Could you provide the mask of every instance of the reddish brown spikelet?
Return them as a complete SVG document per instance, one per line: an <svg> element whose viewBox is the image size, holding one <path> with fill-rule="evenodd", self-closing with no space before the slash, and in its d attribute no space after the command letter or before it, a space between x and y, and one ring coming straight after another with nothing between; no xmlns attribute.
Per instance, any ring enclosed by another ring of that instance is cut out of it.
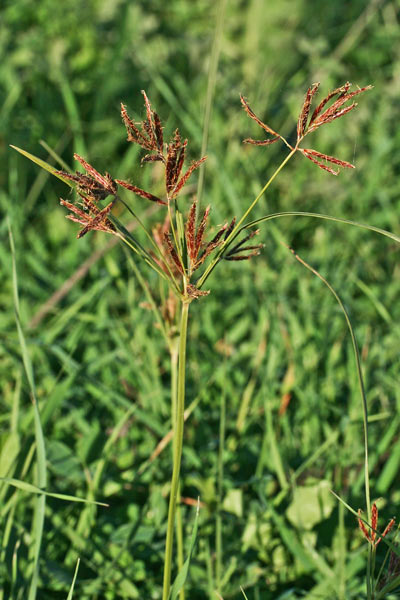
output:
<svg viewBox="0 0 400 600"><path fill-rule="evenodd" d="M178 255L173 245L171 240L170 235L167 231L165 234L164 232L164 238L163 240L166 247L170 256L175 264L179 272L183 275L184 273L182 265Z"/></svg>
<svg viewBox="0 0 400 600"><path fill-rule="evenodd" d="M366 86L364 87L349 93L348 90L351 84L348 82L343 86L333 91L324 99L314 112L310 122L309 131L313 131L322 125L333 121L354 109L358 104L354 102L349 106L341 108L344 104L356 96L366 91L370 90L374 86ZM339 94L339 96L333 104L324 112L320 114L325 105L333 96Z"/></svg>
<svg viewBox="0 0 400 600"><path fill-rule="evenodd" d="M278 137L276 138L264 140L255 140L251 138L247 138L243 140L243 143L252 144L252 145L261 146L267 146L278 141L280 138Z"/></svg>
<svg viewBox="0 0 400 600"><path fill-rule="evenodd" d="M359 527L362 533L366 539L370 542L371 542L371 540L369 532L366 527L361 517L362 513L362 511L360 508L358 511L358 521Z"/></svg>
<svg viewBox="0 0 400 600"><path fill-rule="evenodd" d="M78 223L84 227L77 235L78 239L82 237L91 230L96 230L111 233L116 233L116 229L112 223L107 217L113 206L114 202L109 203L104 209L100 210L97 207L91 200L82 196L83 204L88 208L88 213L82 210L70 202L60 199L60 203L71 211L73 214L66 215L66 218Z"/></svg>
<svg viewBox="0 0 400 600"><path fill-rule="evenodd" d="M244 246L244 244L255 236L259 234L260 230L259 229L252 231L248 234L238 243L232 248L224 255L224 259L234 261L243 260L247 260L255 256L260 254L260 251L263 246L262 243L255 245ZM243 252L246 252L246 254L238 254Z"/></svg>
<svg viewBox="0 0 400 600"><path fill-rule="evenodd" d="M146 154L141 160L141 164L149 162L164 162L164 160L165 160L163 156L159 154Z"/></svg>
<svg viewBox="0 0 400 600"><path fill-rule="evenodd" d="M205 260L221 243L222 234L223 235L227 228L227 224L224 224L210 242L208 242L202 254L199 258L196 263L195 268L199 267Z"/></svg>
<svg viewBox="0 0 400 600"><path fill-rule="evenodd" d="M174 184L175 186L182 171L183 166L185 158L187 145L187 140L185 140L179 151L177 155L176 162L174 177Z"/></svg>
<svg viewBox="0 0 400 600"><path fill-rule="evenodd" d="M335 112L327 111L322 115L321 115L320 119L316 120L313 125L309 128L309 132L310 132L316 129L320 126L329 123L346 114L352 110L357 106L357 103L352 103L351 105L344 108Z"/></svg>
<svg viewBox="0 0 400 600"><path fill-rule="evenodd" d="M252 252L247 255L238 255L228 256L224 256L224 259L228 261L238 261L249 260L253 257L259 255L259 251L255 251L253 252ZM242 249L245 250L245 248Z"/></svg>
<svg viewBox="0 0 400 600"><path fill-rule="evenodd" d="M144 97L146 110L147 120L143 124L144 128L149 136L149 140L153 148L157 147L157 142L155 133L155 129L153 121L153 112L150 103L146 94L144 90L140 91Z"/></svg>
<svg viewBox="0 0 400 600"><path fill-rule="evenodd" d="M187 221L186 226L186 237L187 249L189 257L192 263L195 261L197 256L196 251L195 229L196 215L197 204L196 199L192 204Z"/></svg>
<svg viewBox="0 0 400 600"><path fill-rule="evenodd" d="M242 249L242 246L248 241L260 233L260 232L259 228L250 232L240 241L232 248L231 248L227 254L227 256L228 256L235 253L240 249Z"/></svg>
<svg viewBox="0 0 400 600"><path fill-rule="evenodd" d="M166 205L167 203L158 197L134 185L129 183L122 180L117 179L116 182L120 185L139 196L162 205Z"/></svg>
<svg viewBox="0 0 400 600"><path fill-rule="evenodd" d="M158 148L161 153L163 152L163 131L160 118L158 114L155 112L153 112L155 127L155 131L157 142Z"/></svg>
<svg viewBox="0 0 400 600"><path fill-rule="evenodd" d="M316 160L313 156L299 148L299 149L303 154L305 156L320 168L336 176L339 174L339 171L335 171L335 170L320 162Z"/></svg>
<svg viewBox="0 0 400 600"><path fill-rule="evenodd" d="M78 192L81 191L85 194L90 195L95 201L102 200L112 193L114 194L114 192L110 192L110 189L105 189L103 185L102 185L91 176L77 172L75 174L71 174L60 170L61 171L55 171L56 174L60 174L65 178L75 183L77 187ZM107 173L106 175L114 186L115 183Z"/></svg>
<svg viewBox="0 0 400 600"><path fill-rule="evenodd" d="M71 174L62 170L55 170L54 173L60 175L61 175L67 179L76 183L79 185L82 180L82 178L83 178L87 177L81 174L82 173Z"/></svg>
<svg viewBox="0 0 400 600"><path fill-rule="evenodd" d="M163 223L159 223L152 229L153 237L163 256L164 260L160 260L159 254L152 254L153 258L155 261L165 273L169 274L173 272L174 276L179 276L181 273L181 265L179 262L179 270L177 267L175 262L172 258L164 238L168 233L170 229L170 224L169 215L167 214Z"/></svg>
<svg viewBox="0 0 400 600"><path fill-rule="evenodd" d="M107 217L113 206L113 202L111 202L94 217L90 221L78 234L78 239L82 237L91 230L97 230L111 233L115 233L115 228L111 222Z"/></svg>
<svg viewBox="0 0 400 600"><path fill-rule="evenodd" d="M339 110L344 104L354 97L367 90L372 89L372 86L366 86L359 89L349 93L348 94L347 90L341 94L337 100L321 115L315 120L314 124L318 123L322 124L334 120L330 117L337 115L346 114ZM358 104L353 103L350 110Z"/></svg>
<svg viewBox="0 0 400 600"><path fill-rule="evenodd" d="M114 195L117 193L117 186L110 176L107 172L104 177L99 173L88 163L80 156L76 152L73 157L79 161L86 171L94 180L98 182L101 187L102 187L111 194Z"/></svg>
<svg viewBox="0 0 400 600"><path fill-rule="evenodd" d="M187 141L186 139L182 145L180 134L178 129L176 129L173 140L168 144L168 147L166 163L166 185L167 193L168 195L175 185L179 175L177 172L177 160L178 152L182 147L186 147Z"/></svg>
<svg viewBox="0 0 400 600"><path fill-rule="evenodd" d="M175 198L177 196L192 174L207 158L206 156L198 160L193 162L185 173L179 181L172 193L172 198Z"/></svg>
<svg viewBox="0 0 400 600"><path fill-rule="evenodd" d="M259 119L250 107L248 103L242 94L240 97L242 105L245 111L251 119L252 119L261 127L268 133L279 139L279 134L277 133L270 127Z"/></svg>
<svg viewBox="0 0 400 600"><path fill-rule="evenodd" d="M72 203L60 198L60 204L64 206L73 213L79 217L81 218L79 220L78 218L71 215L67 215L66 218L70 218L69 219L79 223L85 225L87 224L88 214L82 210Z"/></svg>
<svg viewBox="0 0 400 600"><path fill-rule="evenodd" d="M305 155L311 155L317 158L319 158L340 166L344 168L355 168L355 165L352 164L346 161L341 160L335 157L330 156L311 149L301 149Z"/></svg>
<svg viewBox="0 0 400 600"><path fill-rule="evenodd" d="M395 519L393 517L389 522L382 534L382 535L376 542L375 546L377 546L380 542L382 538L386 537L386 535L390 532L393 527L395 523Z"/></svg>
<svg viewBox="0 0 400 600"><path fill-rule="evenodd" d="M195 249L195 256L197 256L201 248L202 242L203 242L204 234L207 222L211 207L210 208L210 204L206 209L204 213L196 234Z"/></svg>
<svg viewBox="0 0 400 600"><path fill-rule="evenodd" d="M359 526L364 536L375 549L382 539L390 532L396 522L394 518L391 519L380 537L376 539L377 534L378 520L378 509L375 502L374 502L371 508L371 532L367 531L367 529L361 518L362 511L359 508L358 513L359 517L358 518Z"/></svg>
<svg viewBox="0 0 400 600"><path fill-rule="evenodd" d="M345 84L335 89L328 94L320 103L316 108L313 113L310 120L310 125L311 125L323 109L328 102L335 96L339 94L345 94L351 85L350 81Z"/></svg>
<svg viewBox="0 0 400 600"><path fill-rule="evenodd" d="M319 82L313 84L308 88L302 108L298 119L297 128L297 140L298 143L305 133L310 110L313 97L319 88L320 84Z"/></svg>
<svg viewBox="0 0 400 600"><path fill-rule="evenodd" d="M133 121L129 116L126 110L125 105L121 103L121 115L124 123L127 130L128 136L128 141L135 143L148 150L152 150L153 148L146 138Z"/></svg>
<svg viewBox="0 0 400 600"><path fill-rule="evenodd" d="M232 232L236 223L236 217L234 217L227 228L226 231L224 238L224 242L227 239Z"/></svg>

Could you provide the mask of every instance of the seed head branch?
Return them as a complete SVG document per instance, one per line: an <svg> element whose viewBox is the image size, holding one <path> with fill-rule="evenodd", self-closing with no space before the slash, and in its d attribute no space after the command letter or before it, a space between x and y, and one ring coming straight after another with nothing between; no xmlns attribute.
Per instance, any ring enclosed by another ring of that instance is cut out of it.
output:
<svg viewBox="0 0 400 600"><path fill-rule="evenodd" d="M305 149L298 146L306 136L320 127L341 117L353 110L358 105L354 101L350 105L344 106L348 101L373 87L369 85L350 92L351 84L348 82L332 91L325 97L315 109L310 118L310 112L313 99L319 89L320 82L312 84L308 89L297 121L297 139L295 147L288 143L286 139L258 118L242 95L241 102L248 116L252 119L265 131L275 137L264 140L255 140L247 137L243 142L259 146L266 146L281 139L291 150L299 151L304 156L319 167L333 175L338 175L339 171L327 166L323 161L329 162L344 168L355 168L355 166L348 162L311 149ZM336 100L327 108L328 103L337 96Z"/></svg>

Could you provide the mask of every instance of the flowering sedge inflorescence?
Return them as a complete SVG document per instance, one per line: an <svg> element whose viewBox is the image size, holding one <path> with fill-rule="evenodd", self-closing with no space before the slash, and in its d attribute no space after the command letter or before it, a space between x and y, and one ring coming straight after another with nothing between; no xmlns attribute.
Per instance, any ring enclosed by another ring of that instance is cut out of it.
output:
<svg viewBox="0 0 400 600"><path fill-rule="evenodd" d="M299 145L306 136L320 127L337 119L348 113L356 107L357 103L353 102L349 105L344 105L350 100L373 87L369 85L350 92L351 83L348 82L330 92L318 105L310 116L312 101L319 88L320 83L313 83L307 91L297 122L297 138L295 146L291 145L285 138L259 119L250 107L245 98L241 96L242 105L249 117L253 120L272 137L265 140L255 140L247 137L243 142L259 146L266 146L281 140L293 151L298 151L322 169L334 175L338 175L339 171L328 166L321 160L346 168L356 168L353 164L317 151L312 149L299 147ZM328 107L329 101L337 97Z"/></svg>
<svg viewBox="0 0 400 600"><path fill-rule="evenodd" d="M121 103L121 115L128 134L128 142L137 144L147 152L140 163L161 163L164 171L165 190L163 195L156 195L127 181L112 178L108 173L102 175L79 155L74 155L86 172L71 174L60 171L56 172L75 185L79 198L78 204L61 199L61 204L70 210L68 218L82 225L77 238L82 237L91 230L98 230L117 235L129 245L166 279L171 283L174 290L188 299L192 299L208 293L196 288L192 280L193 273L218 249L211 263L211 268L220 260L236 261L245 260L259 254L262 244L245 245L257 234L258 230L251 232L233 245L244 217L237 224L235 219L222 225L210 240L206 242L206 233L210 211L210 206L199 216L196 198L192 203L185 224L178 206L178 197L194 171L205 161L207 157L201 157L184 170L188 141L182 138L177 128L169 142L164 141L163 127L159 116L152 108L146 94L142 91L145 103L146 117L139 125L128 114L125 106ZM265 140L244 139L245 143L261 146L270 145L280 139L288 146L292 154L298 151L322 169L336 175L340 172L324 163L327 162L345 168L355 168L351 163L309 148L299 147L305 137L320 127L348 113L357 106L356 102L346 103L373 86L368 86L349 92L352 85L348 82L329 93L311 113L311 105L320 83L312 84L307 91L298 119L296 144L292 146L286 139L258 118L242 95L241 102L246 112L270 137ZM132 236L127 243L127 232L110 213L118 198L118 186L167 209L163 224L154 228L151 242L155 249L145 250ZM104 208L99 204L109 196L113 198ZM212 269L207 266L206 275ZM205 283L203 274L200 283Z"/></svg>
<svg viewBox="0 0 400 600"><path fill-rule="evenodd" d="M121 115L128 134L127 140L142 147L147 153L142 159L141 163L158 162L164 166L165 196L160 197L129 182L119 179L113 179L107 172L104 176L77 154L73 156L84 167L85 174L78 172L71 174L61 171L56 171L75 185L79 198L79 203L74 203L61 199L60 203L72 212L67 217L83 226L77 235L79 239L91 230L97 230L123 236L110 217L110 212L118 198L118 185L135 194L168 209L164 223L153 228L153 236L157 250L146 253L147 257L157 265L181 292L181 287L176 282L179 277L185 280L186 296L192 299L209 293L198 289L190 282L192 275L205 261L227 238L233 230L236 220L223 224L211 240L206 242L205 237L210 211L210 205L206 208L198 222L198 210L196 198L192 204L180 237L179 234L177 216L179 212L177 202L178 196L194 171L205 161L206 156L194 161L184 172L184 166L188 141L182 138L177 128L170 141L165 144L162 124L159 116L152 108L146 94L142 92L145 100L146 118L141 124L135 123L128 114L125 106L121 103ZM259 253L262 244L246 246L245 243L255 235L257 231L246 236L223 256L226 260L246 260ZM102 209L98 204L109 196L114 198Z"/></svg>
<svg viewBox="0 0 400 600"><path fill-rule="evenodd" d="M358 510L358 521L359 527L363 535L371 545L375 549L383 538L390 532L393 527L396 519L392 518L387 525L381 536L377 537L378 513L378 508L374 502L371 509L371 529L369 530L363 521L361 517L362 513L361 509Z"/></svg>

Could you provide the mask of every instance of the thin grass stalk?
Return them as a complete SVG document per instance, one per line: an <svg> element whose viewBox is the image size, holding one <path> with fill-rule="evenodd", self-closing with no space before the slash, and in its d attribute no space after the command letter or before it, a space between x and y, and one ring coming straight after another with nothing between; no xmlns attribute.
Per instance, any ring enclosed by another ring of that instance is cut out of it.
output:
<svg viewBox="0 0 400 600"><path fill-rule="evenodd" d="M175 518L179 487L179 480L183 442L184 420L185 384L186 360L187 330L189 307L189 303L183 300L181 308L181 317L179 333L179 350L178 373L177 398L176 419L174 425L174 448L173 467L169 505L165 552L163 590L162 600L168 600L170 594L172 561L173 542Z"/></svg>
<svg viewBox="0 0 400 600"><path fill-rule="evenodd" d="M219 443L217 480L217 502L216 525L216 586L218 591L221 591L221 587L223 554L222 531L222 505L223 487L224 465L224 452L225 442L226 420L226 387L224 386L221 394L220 411ZM226 370L224 367L224 377Z"/></svg>
<svg viewBox="0 0 400 600"><path fill-rule="evenodd" d="M339 502L338 511L339 552L338 559L338 600L346 600L346 555L347 551L346 544L345 517L345 508L343 504ZM342 482L343 473L342 466L339 464L339 473L337 478L338 482Z"/></svg>
<svg viewBox="0 0 400 600"><path fill-rule="evenodd" d="M294 253L296 259L323 282L335 298L344 314L351 337L356 364L357 375L362 403L363 426L364 442L364 466L365 488L365 497L367 513L367 522L371 523L371 509L370 492L369 469L368 436L368 410L360 357L357 340L355 334L349 315L341 299L337 293L327 280L315 269ZM367 599L372 600L372 580L374 569L375 558L372 552L372 545L368 544L367 574Z"/></svg>
<svg viewBox="0 0 400 600"><path fill-rule="evenodd" d="M153 247L160 260L164 265L168 271L170 276L176 283L175 278L171 269L168 262L165 258L158 245L157 245L140 218L137 215L123 199L118 196L118 200L125 206L130 213L136 220L144 232L146 236L150 243Z"/></svg>
<svg viewBox="0 0 400 600"><path fill-rule="evenodd" d="M128 241L128 239L121 234L117 233L117 235L121 241L127 245L130 248L137 254L143 258L144 258L145 262L162 277L165 281L169 281L165 273L162 272L159 268L155 266L155 263L150 262L147 258L140 254L138 250ZM173 282L177 290L178 291L179 291L175 282L175 281Z"/></svg>
<svg viewBox="0 0 400 600"><path fill-rule="evenodd" d="M197 282L197 287L201 287L215 267L228 244L235 238L240 231L241 226L252 211L260 199L277 176L290 159L296 153L296 148L294 148L286 157L275 171L251 204L239 220L226 240L223 242L216 255Z"/></svg>
<svg viewBox="0 0 400 600"><path fill-rule="evenodd" d="M250 222L241 228L241 230L237 232L235 237L240 234L240 232L248 228L270 220L282 217L298 216L311 217L351 225L364 229L369 230L389 238L400 244L400 237L390 232L380 228L366 224L334 216L310 212L290 211L283 212L270 214Z"/></svg>

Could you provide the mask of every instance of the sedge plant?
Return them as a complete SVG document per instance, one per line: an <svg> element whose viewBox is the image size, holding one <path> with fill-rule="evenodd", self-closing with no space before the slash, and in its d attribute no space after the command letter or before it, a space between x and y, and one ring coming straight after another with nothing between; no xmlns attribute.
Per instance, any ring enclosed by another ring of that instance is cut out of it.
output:
<svg viewBox="0 0 400 600"><path fill-rule="evenodd" d="M373 87L368 86L351 90L351 84L347 82L326 95L312 111L312 104L319 88L319 83L312 84L307 91L297 122L297 135L295 141L291 142L262 121L254 112L244 97L240 98L244 111L261 129L266 139L245 138L244 143L262 147L281 141L288 149L287 155L239 218L231 217L210 234L209 221L211 205L201 210L195 197L187 207L184 188L199 166L207 159L203 156L186 166L188 144L177 128L167 142L161 120L144 91L145 119L139 123L130 117L125 106L121 104L121 116L127 132L127 142L141 147L145 152L141 164L157 163L163 178L163 194L139 188L134 182L113 178L109 173L101 174L79 154L73 155L84 170L73 173L58 170L23 150L17 150L74 188L75 197L59 201L70 212L66 217L80 226L77 237L81 238L92 231L100 231L117 237L131 253L133 270L144 290L148 302L155 314L170 354L171 362L171 417L173 433L172 469L164 559L162 600L171 598L171 582L174 559L174 532L177 527L178 562L182 572L183 558L182 529L177 518L184 425L186 374L186 360L190 306L193 301L203 301L210 291L204 287L215 268L225 261L238 262L250 260L261 252L262 244L254 240L260 231L257 225L286 216L303 216L331 220L372 230L400 242L398 237L382 229L327 215L297 212L274 213L252 221L248 219L261 198L287 163L298 153L329 174L338 176L340 168L354 169L354 164L305 146L304 140L316 130L352 112L357 105L354 99ZM160 215L159 224L151 229L134 210L127 199L126 191L159 207ZM374 515L371 509L368 462L367 409L364 402L365 493L366 521L374 523ZM126 229L115 215L113 209L117 204L122 205L136 220L143 234L140 240ZM164 286L164 292L160 301L135 263L140 260L156 273ZM373 591L369 574L366 597L373 598ZM368 574L371 570L374 554L369 552ZM180 586L180 599L184 598L183 586Z"/></svg>

